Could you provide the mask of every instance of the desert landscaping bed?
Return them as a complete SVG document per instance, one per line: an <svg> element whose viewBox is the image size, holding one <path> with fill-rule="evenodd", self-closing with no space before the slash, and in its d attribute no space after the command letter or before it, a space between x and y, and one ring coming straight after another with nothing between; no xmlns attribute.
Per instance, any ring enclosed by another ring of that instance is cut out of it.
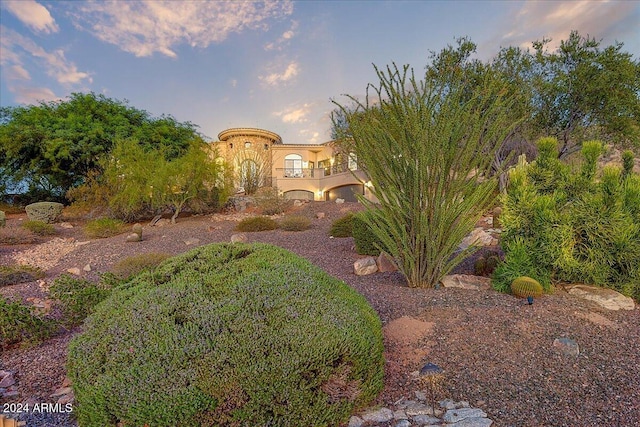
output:
<svg viewBox="0 0 640 427"><path fill-rule="evenodd" d="M390 407L402 399L411 399L419 388L412 374L428 361L444 368L445 381L441 397L466 402L485 411L496 426L640 426L640 311L610 311L558 289L555 294L536 299L534 304L490 290L440 289L410 289L396 272L357 276L353 272L353 262L358 259L352 238L329 238L331 222L350 210L360 209L359 205L316 202L303 205L296 212L313 218L313 228L299 232L275 230L247 234L249 240L275 244L295 252L362 293L378 313L384 324L386 356L385 388L378 400L379 405ZM12 299L45 298L47 285L70 268L79 269L81 275L94 279L125 257L145 252L180 253L200 245L229 240L237 221L216 214L180 218L177 224L144 228L142 242L125 242L126 234L104 239L90 240L83 236L80 225L63 230L46 244L23 246L0 246L0 263L13 263L15 258L26 257L47 269L45 280L0 288L1 295ZM52 393L64 385L66 349L70 338L80 330L70 330L36 346L8 349L0 357L0 370L14 371L19 393L11 402L50 402ZM580 349L578 354L565 354L553 342L563 338L574 340ZM471 273L472 261L459 265L457 273ZM15 227L24 216L10 215L6 225ZM325 214L323 218L315 218L318 211Z"/></svg>

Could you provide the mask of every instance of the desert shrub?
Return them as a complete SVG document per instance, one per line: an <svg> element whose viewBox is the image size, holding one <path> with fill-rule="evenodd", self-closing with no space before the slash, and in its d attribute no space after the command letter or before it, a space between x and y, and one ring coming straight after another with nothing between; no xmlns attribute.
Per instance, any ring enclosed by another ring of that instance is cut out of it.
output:
<svg viewBox="0 0 640 427"><path fill-rule="evenodd" d="M254 197L256 205L263 215L274 215L283 213L287 208L289 201L285 199L283 195L280 195L278 189L273 187L262 187L255 192Z"/></svg>
<svg viewBox="0 0 640 427"><path fill-rule="evenodd" d="M105 299L111 293L111 287L106 285L103 281L96 283L83 279L77 279L65 274L56 279L50 289L50 293L51 297L57 299L62 305L64 319L64 323L69 326L74 326L80 324L94 310L95 306Z"/></svg>
<svg viewBox="0 0 640 427"><path fill-rule="evenodd" d="M80 425L110 425L120 421L128 425L186 425L317 426L336 425L346 421L353 410L371 401L382 388L384 358L380 320L364 298L344 283L328 275L305 260L281 248L264 244L211 244L174 257L161 264L155 271L142 273L112 294L85 322L83 333L75 337L69 347L68 372L72 380L77 404L76 414Z"/></svg>
<svg viewBox="0 0 640 427"><path fill-rule="evenodd" d="M352 236L353 222L353 217L354 215L351 211L340 218L336 219L332 224L330 231L331 236L339 238L350 237Z"/></svg>
<svg viewBox="0 0 640 427"><path fill-rule="evenodd" d="M248 232L256 232L260 231L273 230L278 228L278 223L274 220L270 218L262 216L252 217L246 218L239 222L236 228L237 231Z"/></svg>
<svg viewBox="0 0 640 427"><path fill-rule="evenodd" d="M84 231L87 236L91 238L105 238L114 236L123 233L125 230L125 224L121 220L109 218L101 218L86 222L84 229Z"/></svg>
<svg viewBox="0 0 640 427"><path fill-rule="evenodd" d="M505 262L499 265L494 274L494 288L508 292L510 282L521 275L537 279L547 291L552 281L575 281L611 288L640 301L640 186L640 177L631 173L626 174L618 167L605 167L599 173L596 168L597 158L602 152L602 144L596 140L583 143L582 162L578 170L557 160L555 150L548 148L555 139L545 139L538 159L532 164L521 163L510 172L510 184L503 198L503 231L501 241L505 254Z"/></svg>
<svg viewBox="0 0 640 427"><path fill-rule="evenodd" d="M151 270L170 257L171 255L164 253L159 253L151 252L128 257L117 262L110 271L120 279L125 280L129 279L143 271Z"/></svg>
<svg viewBox="0 0 640 427"><path fill-rule="evenodd" d="M0 297L0 348L4 349L12 345L22 342L36 343L49 337L56 331L57 327L53 320L32 314L30 308L18 302L10 302Z"/></svg>
<svg viewBox="0 0 640 427"><path fill-rule="evenodd" d="M0 266L0 286L4 286L33 281L38 279L44 277L44 272L38 268L26 265L9 265L5 266Z"/></svg>
<svg viewBox="0 0 640 427"><path fill-rule="evenodd" d="M21 226L26 229L38 235L42 236L53 235L57 233L53 225L42 221L36 220L27 220L22 223Z"/></svg>
<svg viewBox="0 0 640 427"><path fill-rule="evenodd" d="M5 245L10 245L29 244L33 243L37 241L37 236L32 232L28 230L24 229L20 227L0 227L0 244Z"/></svg>
<svg viewBox="0 0 640 427"><path fill-rule="evenodd" d="M278 224L280 229L287 231L301 231L309 229L311 226L312 222L310 218L303 216L286 216L280 220Z"/></svg>
<svg viewBox="0 0 640 427"><path fill-rule="evenodd" d="M383 243L379 237L373 232L370 226L363 218L364 212L361 212L354 215L352 219L352 233L357 253L363 255L379 256L381 249L386 251Z"/></svg>

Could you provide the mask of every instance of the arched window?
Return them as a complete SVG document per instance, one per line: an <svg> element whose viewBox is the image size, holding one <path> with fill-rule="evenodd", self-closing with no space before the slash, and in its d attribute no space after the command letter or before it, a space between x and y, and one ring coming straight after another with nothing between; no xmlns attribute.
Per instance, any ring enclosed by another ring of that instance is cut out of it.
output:
<svg viewBox="0 0 640 427"><path fill-rule="evenodd" d="M284 167L285 171L284 176L287 177L303 177L302 164L302 156L297 154L290 154L285 156L284 163Z"/></svg>

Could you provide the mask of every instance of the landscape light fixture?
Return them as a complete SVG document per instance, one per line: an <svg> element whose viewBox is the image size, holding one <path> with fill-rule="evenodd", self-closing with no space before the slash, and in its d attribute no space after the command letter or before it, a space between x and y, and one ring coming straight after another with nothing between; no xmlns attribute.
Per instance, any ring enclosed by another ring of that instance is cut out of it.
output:
<svg viewBox="0 0 640 427"><path fill-rule="evenodd" d="M527 301L529 305L532 305L534 301L534 297L532 296L527 296Z"/></svg>
<svg viewBox="0 0 640 427"><path fill-rule="evenodd" d="M444 372L442 368L432 363L427 363L419 370L420 380L423 386L428 393L431 404L433 417L435 417L435 407L436 395L441 391L444 381Z"/></svg>

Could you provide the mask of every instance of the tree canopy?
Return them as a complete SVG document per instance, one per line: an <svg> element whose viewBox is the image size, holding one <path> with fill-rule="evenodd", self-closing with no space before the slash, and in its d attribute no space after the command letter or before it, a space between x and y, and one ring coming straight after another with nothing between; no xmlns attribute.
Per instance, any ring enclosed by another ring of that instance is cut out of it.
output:
<svg viewBox="0 0 640 427"><path fill-rule="evenodd" d="M101 159L110 152L118 139L136 138L146 150L160 148L169 160L184 154L193 140L202 140L194 124L187 122L179 122L171 116L152 117L148 112L130 106L123 102L92 93L74 93L65 100L18 107L2 107L0 111L0 189L23 184L37 197L60 200L68 190L83 183L91 170L99 169Z"/></svg>

